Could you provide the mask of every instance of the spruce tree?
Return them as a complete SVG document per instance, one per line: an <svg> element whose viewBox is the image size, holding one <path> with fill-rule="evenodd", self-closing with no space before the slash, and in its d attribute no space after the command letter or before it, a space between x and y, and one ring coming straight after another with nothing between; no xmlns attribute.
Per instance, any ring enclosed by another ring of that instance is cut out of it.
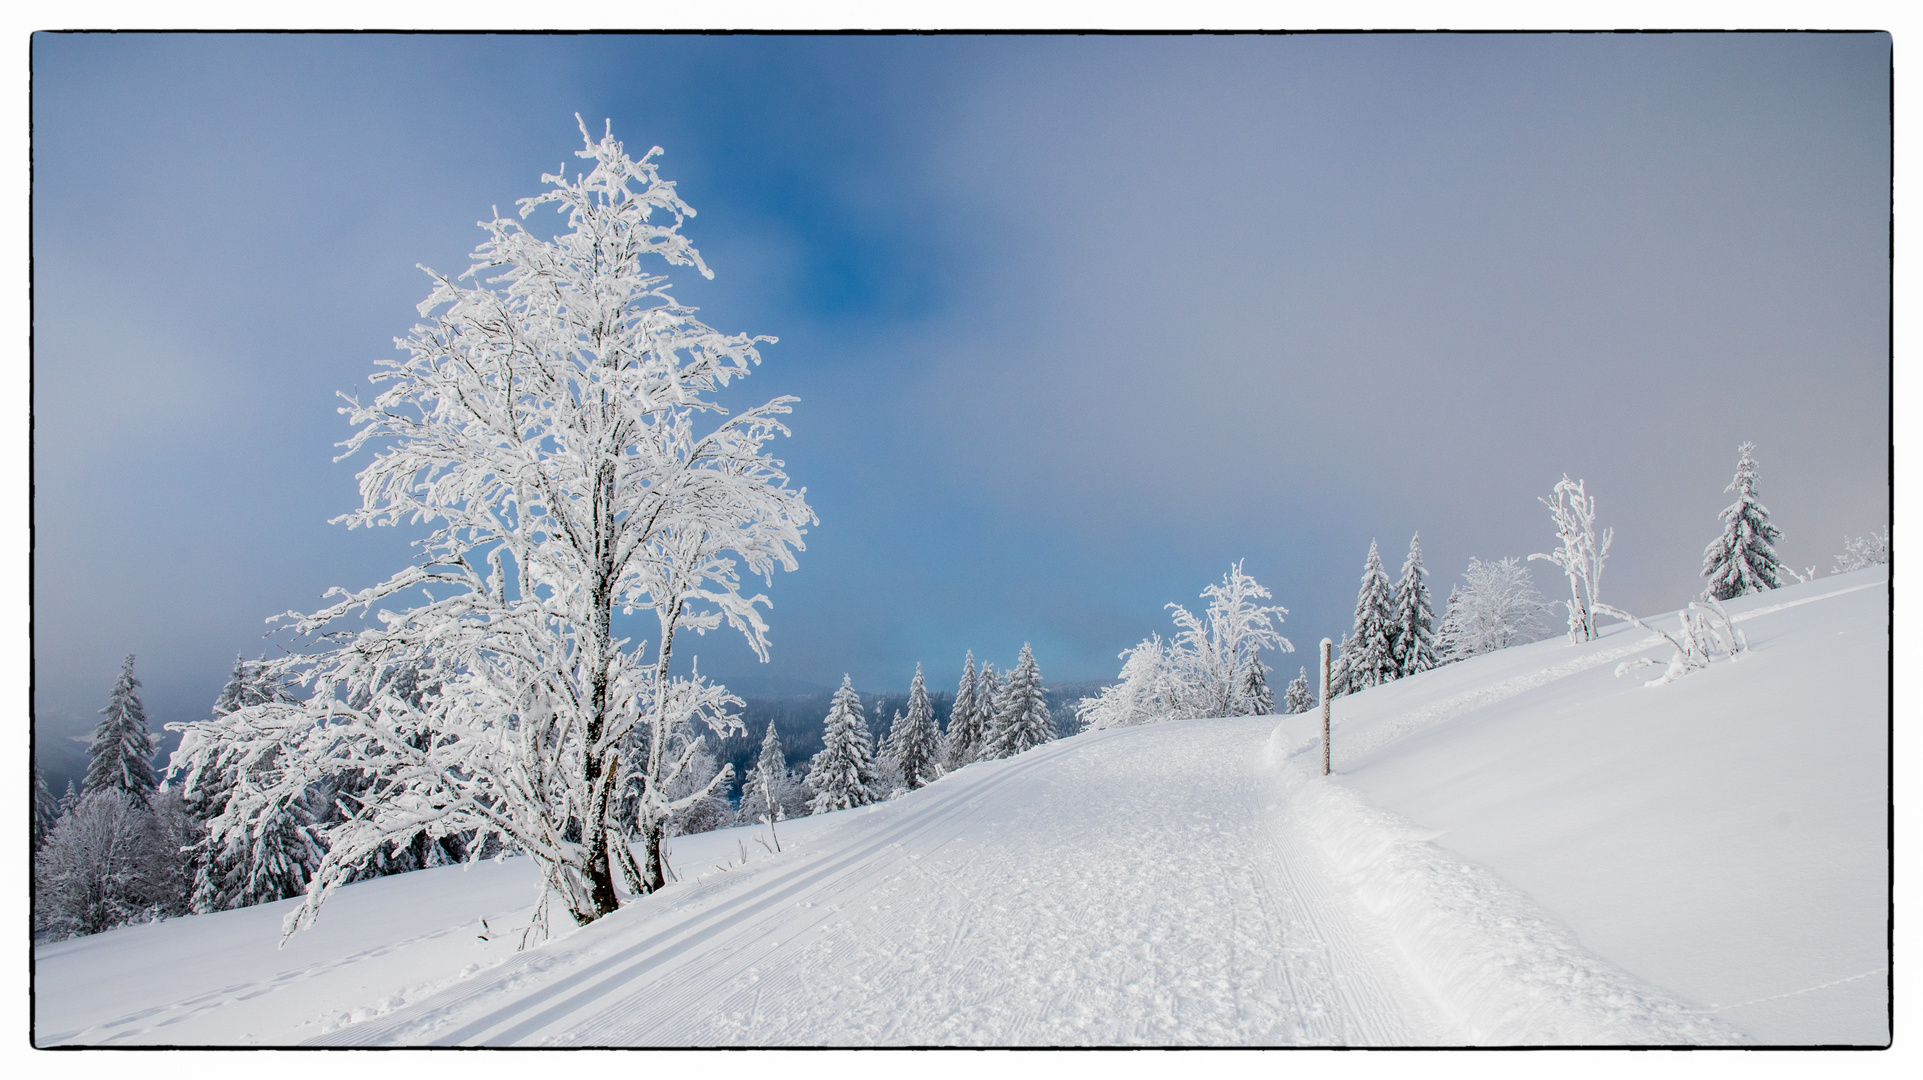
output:
<svg viewBox="0 0 1923 1080"><path fill-rule="evenodd" d="M1435 619L1425 578L1428 574L1423 566L1418 533L1413 536L1401 576L1394 593L1394 621L1392 651L1399 678L1433 669L1437 664L1434 625Z"/></svg>
<svg viewBox="0 0 1923 1080"><path fill-rule="evenodd" d="M1273 691L1267 681L1267 672L1258 655L1251 653L1239 696L1247 711L1246 715L1261 716L1276 713Z"/></svg>
<svg viewBox="0 0 1923 1080"><path fill-rule="evenodd" d="M1744 442L1739 448L1739 461L1733 481L1725 490L1737 494L1736 502L1720 512L1725 531L1705 548L1703 574L1709 581L1705 594L1719 600L1779 587L1784 573L1774 547L1782 532L1768 520L1768 511L1755 496L1756 465L1753 459L1754 443Z"/></svg>
<svg viewBox="0 0 1923 1080"><path fill-rule="evenodd" d="M787 783L787 770L786 761L774 722L770 720L756 763L748 772L742 787L740 807L742 816L746 821L779 820L783 817L782 797Z"/></svg>
<svg viewBox="0 0 1923 1080"><path fill-rule="evenodd" d="M971 649L967 654L961 682L951 707L944 747L944 757L949 769L959 768L975 759L980 743L980 726L978 721L977 698L978 677Z"/></svg>
<svg viewBox="0 0 1923 1080"><path fill-rule="evenodd" d="M1025 642L1016 664L997 698L994 730L984 757L1007 758L1052 740L1055 736L1053 721L1041 684L1041 676L1030 645Z"/></svg>
<svg viewBox="0 0 1923 1080"><path fill-rule="evenodd" d="M1307 712L1315 706L1314 693L1311 689L1305 667L1301 667L1297 677L1288 684L1284 698L1284 713L1297 714Z"/></svg>
<svg viewBox="0 0 1923 1080"><path fill-rule="evenodd" d="M876 801L874 764L871 737L858 695L852 689L850 676L844 675L844 681L833 697L830 710L824 721L823 749L811 759L808 784L815 793L811 803L811 812L818 814L867 805Z"/></svg>
<svg viewBox="0 0 1923 1080"><path fill-rule="evenodd" d="M192 905L196 912L227 910L301 895L325 854L319 819L327 809L318 792L306 792L262 813L247 813L247 818L260 820L258 830L236 821L223 830L219 825L228 817L240 767L258 780L280 769L279 754L268 754L243 766L236 754L225 750L197 757L196 767L182 777L183 808L192 817L210 827L194 853L195 875ZM239 657L213 708L217 718L243 708L294 701L292 693L272 676L264 662L250 663Z"/></svg>
<svg viewBox="0 0 1923 1080"><path fill-rule="evenodd" d="M1376 544L1372 541L1358 595L1352 632L1344 648L1343 665L1346 692L1352 693L1391 681L1398 677L1398 668L1393 654L1394 614L1394 595Z"/></svg>
<svg viewBox="0 0 1923 1080"><path fill-rule="evenodd" d="M33 782L31 847L37 853L58 819L59 809L58 804L45 782L36 762L32 766Z"/></svg>
<svg viewBox="0 0 1923 1080"><path fill-rule="evenodd" d="M901 775L902 784L909 790L915 790L933 781L939 774L937 759L940 752L940 739L933 708L926 689L922 667L918 664L910 688L907 714L899 713L889 737L890 754Z"/></svg>
<svg viewBox="0 0 1923 1080"><path fill-rule="evenodd" d="M152 762L154 747L137 689L141 684L133 674L134 656L127 655L111 692L109 704L101 710L102 720L96 729L89 752L90 758L82 789L88 793L119 789L132 797L144 808L150 808L156 782Z"/></svg>

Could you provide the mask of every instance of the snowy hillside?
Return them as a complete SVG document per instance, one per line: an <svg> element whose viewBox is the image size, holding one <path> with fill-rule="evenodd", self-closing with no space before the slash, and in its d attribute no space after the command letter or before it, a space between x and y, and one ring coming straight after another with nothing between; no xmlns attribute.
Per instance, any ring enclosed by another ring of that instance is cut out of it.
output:
<svg viewBox="0 0 1923 1080"><path fill-rule="evenodd" d="M423 871L342 888L314 927L275 949L281 918L295 901L120 930L36 948L37 1044L907 1045L1653 1043L1876 1044L1887 1042L1887 579L1880 567L1732 602L1751 651L1662 687L1644 688L1649 672L1614 675L1621 659L1667 653L1632 626L1574 648L1560 638L1456 664L1337 701L1333 783L1319 777L1314 715L1177 722L1085 734L960 772L886 804L782 824L780 855L763 847L766 829L723 831L675 840L670 855L681 882L542 946L514 951L534 879L525 860Z"/></svg>

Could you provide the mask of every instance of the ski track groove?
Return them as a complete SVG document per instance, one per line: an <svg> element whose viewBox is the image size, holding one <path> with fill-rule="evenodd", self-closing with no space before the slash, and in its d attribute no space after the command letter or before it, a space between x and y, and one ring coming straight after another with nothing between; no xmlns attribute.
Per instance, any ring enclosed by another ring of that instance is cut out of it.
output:
<svg viewBox="0 0 1923 1080"><path fill-rule="evenodd" d="M371 1045L398 1039L415 1042L410 1036L432 1034L430 1045L460 1045L506 1023L518 1032L530 1022L512 1023L532 1008L612 970L613 976L567 999L569 1003L607 992L613 980L624 981L643 972L617 970L624 962L638 960L643 971L663 957L646 955L659 945L678 953L692 943L687 938L733 924L878 852L902 834L924 830L956 804L981 800L1016 776L1038 767L1060 753L1058 742L1033 752L1030 761L1015 760L984 781L962 787L918 812L870 829L870 834L837 851L771 871L771 880L755 882L719 902L700 906L698 893L680 898L691 911L639 941L567 973L446 1033L440 1030L468 1015L469 1005L538 976L568 960L545 948L525 953L477 979L415 1005L308 1040L307 1045ZM724 888L731 883L710 881L703 890ZM579 935L572 935L553 944L563 949ZM490 1046L502 1042L503 1031L486 1040ZM629 935L648 926L622 928ZM537 1019L555 1011L552 1007L537 1014Z"/></svg>
<svg viewBox="0 0 1923 1080"><path fill-rule="evenodd" d="M597 940L576 934L426 1000L310 1041L317 1044L502 1045L1396 1045L1436 1038L1437 1009L1316 853L1288 832L1285 807L1262 751L1273 721L1190 721L1244 726L1229 739L1197 745L1173 725L1105 732L1029 752L990 775L875 825L820 836L827 853L732 882L716 878L654 911L638 910Z"/></svg>

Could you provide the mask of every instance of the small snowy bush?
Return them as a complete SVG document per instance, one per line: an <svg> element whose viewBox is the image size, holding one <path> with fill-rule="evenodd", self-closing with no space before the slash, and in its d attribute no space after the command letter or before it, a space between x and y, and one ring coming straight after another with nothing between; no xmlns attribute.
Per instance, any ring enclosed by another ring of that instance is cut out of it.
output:
<svg viewBox="0 0 1923 1080"><path fill-rule="evenodd" d="M1833 573L1843 573L1863 569L1873 565L1887 564L1890 560L1890 545L1889 534L1887 530L1880 535L1875 533L1860 537L1844 537L1844 551L1835 556Z"/></svg>
<svg viewBox="0 0 1923 1080"><path fill-rule="evenodd" d="M1529 560L1551 560L1563 569L1570 585L1571 597L1567 602L1569 635L1571 644L1591 640L1595 635L1594 611L1600 596L1600 581L1609 547L1613 537L1613 529L1604 528L1598 537L1596 529L1596 498L1585 494L1583 481L1572 480L1565 474L1552 490L1552 499L1539 499L1551 512L1561 546L1555 552L1530 554Z"/></svg>
<svg viewBox="0 0 1923 1080"><path fill-rule="evenodd" d="M1667 663L1648 657L1623 662L1614 670L1617 677L1644 667L1664 667L1664 675L1644 683L1647 688L1669 683L1693 671L1707 668L1718 654L1731 657L1747 648L1745 635L1733 627L1733 622L1718 600L1706 596L1697 601L1692 601L1679 615L1681 625L1678 635L1672 635L1614 607L1599 603L1593 609L1598 613L1628 621L1668 642L1675 651Z"/></svg>

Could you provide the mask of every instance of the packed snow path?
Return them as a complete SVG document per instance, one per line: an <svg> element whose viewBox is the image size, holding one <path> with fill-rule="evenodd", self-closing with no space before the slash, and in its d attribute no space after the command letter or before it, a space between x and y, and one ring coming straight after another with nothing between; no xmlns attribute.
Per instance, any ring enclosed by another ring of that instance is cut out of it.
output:
<svg viewBox="0 0 1923 1080"><path fill-rule="evenodd" d="M1394 948L1331 882L1335 877L1316 853L1277 840L1273 773L1263 753L1277 722L1272 718L1190 722L1083 735L1000 762L978 764L910 797L848 815L847 824L799 849L706 877L695 890L668 890L414 1007L322 1037L332 1045L726 1045L1431 1044L1463 1041L1403 967Z"/></svg>

